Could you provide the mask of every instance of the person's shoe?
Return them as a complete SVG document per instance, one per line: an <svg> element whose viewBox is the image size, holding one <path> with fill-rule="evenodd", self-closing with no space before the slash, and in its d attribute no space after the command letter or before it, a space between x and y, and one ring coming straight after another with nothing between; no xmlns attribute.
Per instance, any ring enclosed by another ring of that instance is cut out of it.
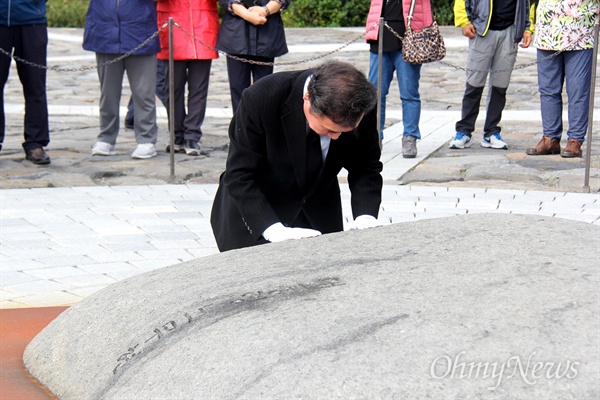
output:
<svg viewBox="0 0 600 400"><path fill-rule="evenodd" d="M457 132L455 137L450 143L449 148L452 149L460 149L469 148L471 145L471 138L467 133L461 132Z"/></svg>
<svg viewBox="0 0 600 400"><path fill-rule="evenodd" d="M201 149L198 142L193 140L185 140L185 153L188 155L195 156L199 156L201 152Z"/></svg>
<svg viewBox="0 0 600 400"><path fill-rule="evenodd" d="M569 158L582 157L582 152L581 148L582 144L577 140L575 139L569 139L565 148L560 153L563 158Z"/></svg>
<svg viewBox="0 0 600 400"><path fill-rule="evenodd" d="M559 154L561 149L560 148L560 143L559 139L552 139L544 135L538 144L537 144L535 148L530 148L526 150L526 155L540 155Z"/></svg>
<svg viewBox="0 0 600 400"><path fill-rule="evenodd" d="M174 140L174 152L176 153L185 152L185 145L183 137L175 137ZM170 154L170 145L166 145L166 152Z"/></svg>
<svg viewBox="0 0 600 400"><path fill-rule="evenodd" d="M508 149L508 145L503 141L498 131L495 133L486 137L485 134L482 139L481 144L481 146L486 148L501 149Z"/></svg>
<svg viewBox="0 0 600 400"><path fill-rule="evenodd" d="M132 119L128 119L126 118L124 122L124 125L126 129L133 130L134 128L134 120Z"/></svg>
<svg viewBox="0 0 600 400"><path fill-rule="evenodd" d="M36 148L31 150L25 151L26 155L26 160L28 160L38 165L46 165L51 163L50 157L46 153L43 148Z"/></svg>
<svg viewBox="0 0 600 400"><path fill-rule="evenodd" d="M416 145L417 139L413 136L403 136L402 143L402 153L404 158L415 158L417 154L417 149Z"/></svg>
<svg viewBox="0 0 600 400"><path fill-rule="evenodd" d="M142 144L138 144L136 148L132 154L132 158L139 159L147 159L156 156L157 154L155 145L151 143L140 143Z"/></svg>
<svg viewBox="0 0 600 400"><path fill-rule="evenodd" d="M92 150L92 155L108 156L115 155L116 153L115 149L115 145L110 144L105 142L98 142L93 145Z"/></svg>

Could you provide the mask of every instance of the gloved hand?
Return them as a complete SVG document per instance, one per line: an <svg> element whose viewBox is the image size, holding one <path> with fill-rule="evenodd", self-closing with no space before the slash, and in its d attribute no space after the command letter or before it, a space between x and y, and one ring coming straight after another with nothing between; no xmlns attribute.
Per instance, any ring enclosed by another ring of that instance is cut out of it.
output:
<svg viewBox="0 0 600 400"><path fill-rule="evenodd" d="M310 237L320 236L321 232L312 229L300 228L296 228L286 227L280 222L270 226L264 231L262 236L267 240L271 242L279 242L292 239L298 239Z"/></svg>
<svg viewBox="0 0 600 400"><path fill-rule="evenodd" d="M366 229L381 226L384 224L378 220L374 217L370 215L361 215L356 218L352 224L350 224L349 230L358 229Z"/></svg>

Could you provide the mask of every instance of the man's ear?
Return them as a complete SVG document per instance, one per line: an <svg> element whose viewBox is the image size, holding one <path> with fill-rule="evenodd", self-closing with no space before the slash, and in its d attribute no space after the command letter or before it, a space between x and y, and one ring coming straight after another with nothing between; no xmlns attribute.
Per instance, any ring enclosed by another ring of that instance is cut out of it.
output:
<svg viewBox="0 0 600 400"><path fill-rule="evenodd" d="M303 100L305 101L309 101L309 95L308 91L304 93Z"/></svg>

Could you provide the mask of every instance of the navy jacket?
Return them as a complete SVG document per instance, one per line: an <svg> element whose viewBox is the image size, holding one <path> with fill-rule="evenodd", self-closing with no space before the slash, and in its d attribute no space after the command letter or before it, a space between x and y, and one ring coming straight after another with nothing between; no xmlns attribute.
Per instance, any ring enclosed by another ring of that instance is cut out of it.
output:
<svg viewBox="0 0 600 400"><path fill-rule="evenodd" d="M231 13L229 10L232 0L220 0L221 6L225 10L219 32L217 41L216 48L229 54L238 55L249 55L270 58L274 58L286 54L288 50L286 43L284 28L280 13L279 12L268 17L267 22L263 25L256 26ZM270 0L257 0L253 2L258 5L266 5ZM289 0L282 0L283 9L289 4Z"/></svg>
<svg viewBox="0 0 600 400"><path fill-rule="evenodd" d="M154 0L91 0L89 6L86 17L86 23L84 34L83 49L99 53L116 54L122 54L127 53L139 45L154 34L158 30L157 21L156 6ZM157 36L141 49L133 54L138 55L157 54L160 50L160 44Z"/></svg>
<svg viewBox="0 0 600 400"><path fill-rule="evenodd" d="M46 0L5 0L0 2L0 25L11 26L24 25L45 24L47 23L46 12Z"/></svg>

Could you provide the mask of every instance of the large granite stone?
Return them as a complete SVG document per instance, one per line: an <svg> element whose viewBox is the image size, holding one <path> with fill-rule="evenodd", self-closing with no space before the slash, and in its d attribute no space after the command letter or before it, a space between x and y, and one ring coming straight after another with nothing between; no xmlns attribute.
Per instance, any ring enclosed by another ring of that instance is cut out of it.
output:
<svg viewBox="0 0 600 400"><path fill-rule="evenodd" d="M166 399L403 398L484 398L488 399L599 398L599 227L579 222L533 216L488 214L419 221L238 250L199 259L137 276L114 284L65 311L30 343L23 358L29 371L61 399Z"/></svg>

